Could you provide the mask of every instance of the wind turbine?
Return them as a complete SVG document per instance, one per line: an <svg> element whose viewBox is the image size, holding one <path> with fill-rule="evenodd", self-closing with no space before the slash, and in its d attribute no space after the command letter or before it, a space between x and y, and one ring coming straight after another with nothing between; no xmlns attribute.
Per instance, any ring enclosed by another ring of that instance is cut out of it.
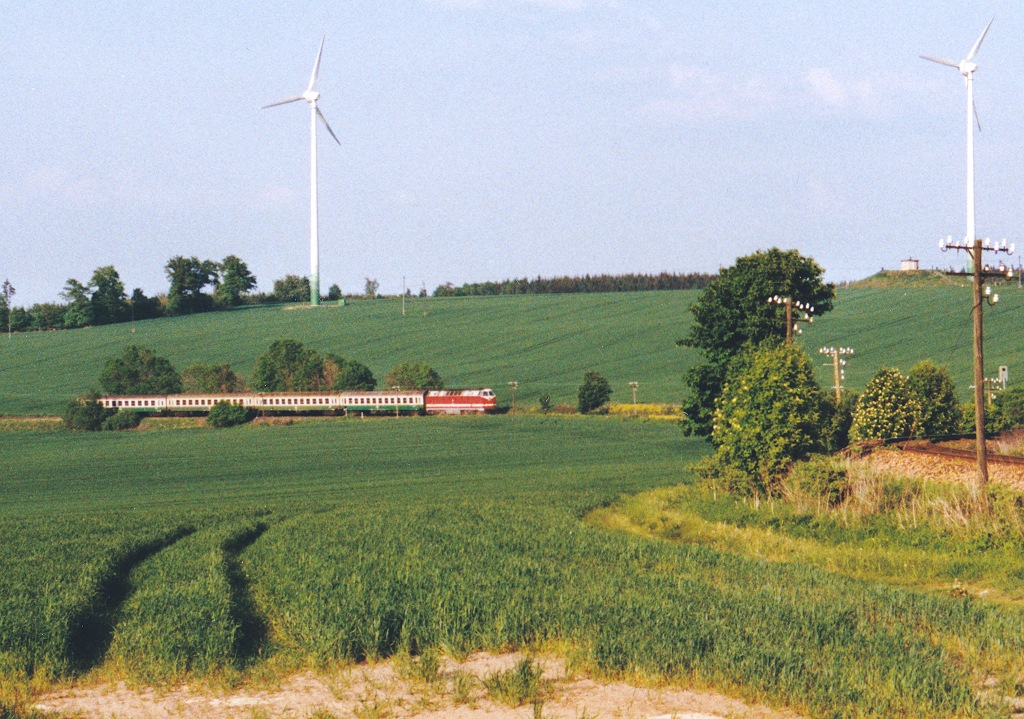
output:
<svg viewBox="0 0 1024 719"><path fill-rule="evenodd" d="M310 304L317 307L320 303L319 286L318 214L317 151L317 118L321 121L332 137L340 146L340 142L317 105L320 94L313 89L318 75L325 37L321 42L307 88L301 95L288 98L266 105L262 109L304 100L308 102L310 107L311 157L310 175L311 181L310 230L311 271L310 276Z"/></svg>
<svg viewBox="0 0 1024 719"><path fill-rule="evenodd" d="M927 56L919 56L923 59L955 68L964 76L967 93L967 225L966 243L973 245L977 237L975 223L975 190L974 167L974 123L978 122L980 128L973 96L973 83L974 73L978 67L974 59L994 19L992 19L983 31L965 58L959 62Z"/></svg>

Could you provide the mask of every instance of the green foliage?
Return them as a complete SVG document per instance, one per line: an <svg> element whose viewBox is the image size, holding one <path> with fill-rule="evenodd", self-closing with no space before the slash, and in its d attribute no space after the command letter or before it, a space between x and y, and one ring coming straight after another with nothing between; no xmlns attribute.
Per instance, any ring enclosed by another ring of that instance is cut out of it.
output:
<svg viewBox="0 0 1024 719"><path fill-rule="evenodd" d="M218 428L227 428L247 423L253 420L256 414L253 409L225 401L221 401L214 404L206 418L206 422L211 426Z"/></svg>
<svg viewBox="0 0 1024 719"><path fill-rule="evenodd" d="M767 302L769 297L780 295L813 307L813 315L819 317L833 308L834 286L822 282L823 269L813 260L802 256L795 250L784 251L773 248L737 259L735 265L722 271L706 288L698 301L689 307L695 321L680 345L698 350L706 362L687 371L685 381L690 390L690 397L682 408L688 419L685 428L688 433L704 436L711 435L715 403L727 378L729 363L745 348L770 340L780 340L786 337L785 308Z"/></svg>
<svg viewBox="0 0 1024 719"><path fill-rule="evenodd" d="M512 707L517 707L540 698L543 689L542 680L543 669L530 658L524 658L511 668L501 671L496 671L484 678L483 682L493 700Z"/></svg>
<svg viewBox="0 0 1024 719"><path fill-rule="evenodd" d="M64 317L64 328L79 328L94 324L94 309L90 297L90 288L71 277L66 283L61 295L63 299L67 302L67 306Z"/></svg>
<svg viewBox="0 0 1024 719"><path fill-rule="evenodd" d="M597 371L588 371L583 374L583 379L577 393L577 410L581 413L586 413L596 410L604 405L609 401L612 391L610 384L606 378Z"/></svg>
<svg viewBox="0 0 1024 719"><path fill-rule="evenodd" d="M98 400L98 395L93 394L88 396L69 400L62 417L65 428L72 430L98 431L102 429L104 422L112 411L105 409Z"/></svg>
<svg viewBox="0 0 1024 719"><path fill-rule="evenodd" d="M335 283L330 286L328 291L327 298L330 301L337 301L342 299L344 295L338 284Z"/></svg>
<svg viewBox="0 0 1024 719"><path fill-rule="evenodd" d="M324 378L326 386L331 389L343 391L370 391L376 389L377 383L369 367L355 360L349 360L332 353L325 353L324 358Z"/></svg>
<svg viewBox="0 0 1024 719"><path fill-rule="evenodd" d="M92 315L96 324L107 324L120 322L129 317L130 309L124 285L121 281L118 273L113 266L105 266L95 269L89 285L92 290L90 300L92 307Z"/></svg>
<svg viewBox="0 0 1024 719"><path fill-rule="evenodd" d="M854 413L850 433L851 441L908 437L915 436L921 423L921 406L908 381L896 368L883 368L876 374L859 397Z"/></svg>
<svg viewBox="0 0 1024 719"><path fill-rule="evenodd" d="M244 380L232 370L228 364L213 365L198 362L191 365L180 374L184 393L227 393L240 392L246 389Z"/></svg>
<svg viewBox="0 0 1024 719"><path fill-rule="evenodd" d="M384 383L385 388L414 389L427 390L444 388L444 382L440 375L430 366L421 362L405 362L396 366L385 376Z"/></svg>
<svg viewBox="0 0 1024 719"><path fill-rule="evenodd" d="M908 374L907 381L911 393L917 400L921 408L921 415L916 434L925 437L956 434L962 430L962 409L956 397L955 385L947 368L926 359L913 366Z"/></svg>
<svg viewBox="0 0 1024 719"><path fill-rule="evenodd" d="M180 255L171 258L165 266L165 273L170 283L167 307L169 315L182 315L208 311L213 308L213 298L202 291L205 287L217 283L218 264L210 260L201 261L196 257L185 257Z"/></svg>
<svg viewBox="0 0 1024 719"><path fill-rule="evenodd" d="M851 391L845 391L838 406L834 403L834 398L830 397L826 412L826 420L823 433L826 450L834 453L848 446L850 439L850 431L853 420L853 412L856 407L859 395Z"/></svg>
<svg viewBox="0 0 1024 719"><path fill-rule="evenodd" d="M822 449L824 445L821 426L827 402L823 392L815 380L811 363L802 350L789 343L775 346L765 345L742 356L734 363L732 375L724 386L716 407L712 439L716 447L715 459L722 465L735 467L747 478L755 492L772 495L776 492L778 482L792 463Z"/></svg>
<svg viewBox="0 0 1024 719"><path fill-rule="evenodd" d="M379 287L379 281L372 278L365 278L364 295L367 299L376 299Z"/></svg>
<svg viewBox="0 0 1024 719"><path fill-rule="evenodd" d="M988 431L1002 432L1024 427L1024 386L1011 387L996 394L992 408L987 412L986 423ZM973 430L974 424L974 413L973 404L969 406L970 414L970 425Z"/></svg>
<svg viewBox="0 0 1024 719"><path fill-rule="evenodd" d="M142 413L128 410L118 410L104 420L102 424L102 429L106 431L119 431L135 429L139 426L143 417Z"/></svg>
<svg viewBox="0 0 1024 719"><path fill-rule="evenodd" d="M139 394L166 394L182 392L182 383L178 374L168 360L158 356L151 350L135 345L129 345L119 357L108 359L100 376L101 387L108 394L128 395Z"/></svg>
<svg viewBox="0 0 1024 719"><path fill-rule="evenodd" d="M323 374L324 368L323 359L314 351L303 346L301 342L290 339L282 339L273 342L267 352L257 359L251 386L258 392L308 391L323 389L325 385Z"/></svg>
<svg viewBox="0 0 1024 719"><path fill-rule="evenodd" d="M550 410L552 406L552 399L550 393L542 393L538 398L538 400L540 407L543 412L546 412Z"/></svg>
<svg viewBox="0 0 1024 719"><path fill-rule="evenodd" d="M311 295L310 283L308 278L289 274L283 278L274 281L273 288L273 297L280 302L304 302L309 300Z"/></svg>
<svg viewBox="0 0 1024 719"><path fill-rule="evenodd" d="M257 282L244 261L233 255L229 255L219 264L219 281L214 292L214 300L218 305L226 307L233 307L241 304L244 295L256 288Z"/></svg>
<svg viewBox="0 0 1024 719"><path fill-rule="evenodd" d="M850 491L850 482L845 469L839 461L831 457L822 455L812 455L806 460L795 464L785 482L785 492L792 498L800 499L809 498L815 500L823 500L827 506L835 506L841 503Z"/></svg>

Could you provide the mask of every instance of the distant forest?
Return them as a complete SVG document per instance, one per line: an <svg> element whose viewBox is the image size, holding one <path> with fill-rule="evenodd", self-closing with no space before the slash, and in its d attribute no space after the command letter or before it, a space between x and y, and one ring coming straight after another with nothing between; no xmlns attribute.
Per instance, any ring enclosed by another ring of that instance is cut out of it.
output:
<svg viewBox="0 0 1024 719"><path fill-rule="evenodd" d="M547 279L539 277L535 279L510 279L499 282L466 283L459 287L449 283L438 286L432 294L436 297L483 296L492 295L547 294L574 293L627 292L659 290L704 289L718 275L703 273L661 273L656 275L633 274L619 275L586 275L582 277L565 276Z"/></svg>

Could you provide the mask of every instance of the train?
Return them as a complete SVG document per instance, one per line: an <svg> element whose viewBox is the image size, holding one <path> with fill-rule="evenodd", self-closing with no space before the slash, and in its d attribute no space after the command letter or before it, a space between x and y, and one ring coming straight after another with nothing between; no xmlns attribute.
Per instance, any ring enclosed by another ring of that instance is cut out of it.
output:
<svg viewBox="0 0 1024 719"><path fill-rule="evenodd" d="M307 414L440 414L453 415L494 413L497 409L497 398L492 389L474 389L361 391L301 392L267 392L207 393L152 395L103 395L97 399L104 408L158 414L207 414L217 402L225 402L268 413Z"/></svg>

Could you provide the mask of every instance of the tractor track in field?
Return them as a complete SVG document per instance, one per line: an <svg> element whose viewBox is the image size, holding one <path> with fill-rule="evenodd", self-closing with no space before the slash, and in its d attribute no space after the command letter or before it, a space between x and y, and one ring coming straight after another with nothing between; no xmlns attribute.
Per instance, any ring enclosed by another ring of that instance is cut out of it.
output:
<svg viewBox="0 0 1024 719"><path fill-rule="evenodd" d="M122 607L132 594L133 588L129 577L132 571L140 564L156 554L195 532L194 527L182 526L162 536L131 548L115 557L107 569L101 576L88 602L70 621L66 649L66 653L71 665L76 671L85 672L101 664L109 650Z"/></svg>
<svg viewBox="0 0 1024 719"><path fill-rule="evenodd" d="M240 533L226 539L221 546L223 554L223 572L229 586L231 614L238 627L234 640L234 654L237 661L243 666L248 666L259 657L266 645L269 629L268 621L260 613L250 590L250 581L244 570L240 558L241 553L258 540L269 527L267 523L261 522Z"/></svg>

